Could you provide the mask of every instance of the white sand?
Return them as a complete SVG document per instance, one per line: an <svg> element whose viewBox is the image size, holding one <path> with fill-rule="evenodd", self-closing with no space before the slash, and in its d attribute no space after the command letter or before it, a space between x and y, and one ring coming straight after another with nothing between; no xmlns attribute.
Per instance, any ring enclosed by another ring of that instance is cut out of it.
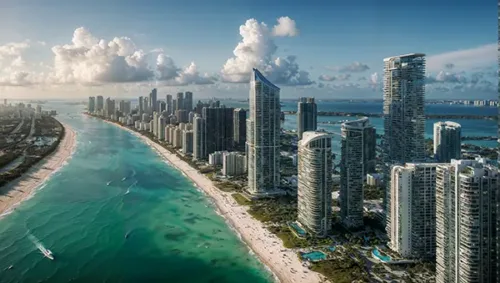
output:
<svg viewBox="0 0 500 283"><path fill-rule="evenodd" d="M24 200L32 196L38 187L43 183L55 172L63 166L65 161L70 157L76 144L76 136L73 130L68 125L63 125L65 129L65 134L58 147L54 152L39 162L25 173L19 178L9 183L5 186L0 188L1 192L7 192L4 194L0 195L0 217L6 215Z"/></svg>
<svg viewBox="0 0 500 283"><path fill-rule="evenodd" d="M136 135L153 148L170 162L175 167L185 174L189 178L201 189L214 200L222 215L239 233L244 241L248 245L267 267L269 267L281 282L295 282L299 283L312 282L320 282L324 281L323 276L304 267L302 265L295 252L284 248L280 239L265 228L262 223L250 216L247 212L247 207L238 205L230 193L222 192L213 185L212 181L175 155L171 153L160 145L130 129L114 124Z"/></svg>

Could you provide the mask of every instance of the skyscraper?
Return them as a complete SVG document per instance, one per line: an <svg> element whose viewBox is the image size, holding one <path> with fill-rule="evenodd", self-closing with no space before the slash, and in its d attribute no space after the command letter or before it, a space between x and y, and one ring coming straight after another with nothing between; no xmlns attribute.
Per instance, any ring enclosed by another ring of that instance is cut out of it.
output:
<svg viewBox="0 0 500 283"><path fill-rule="evenodd" d="M324 132L304 132L303 136L298 145L298 222L309 232L318 237L325 237L331 232L332 198L332 173L333 167L331 146L332 140L332 136Z"/></svg>
<svg viewBox="0 0 500 283"><path fill-rule="evenodd" d="M392 226L388 228L389 243L389 247L404 257L423 259L434 259L436 251L435 247L436 239L436 199L435 195L436 179L436 167L440 164L434 163L408 163L403 166L396 165L392 168L391 175L391 190L389 202L391 214L387 214L388 222Z"/></svg>
<svg viewBox="0 0 500 283"><path fill-rule="evenodd" d="M446 122L438 122L434 123L434 133L433 137L434 143L434 155L435 159L439 162L449 162L453 159L460 159L461 155L461 128L460 124L453 122L448 121Z"/></svg>
<svg viewBox="0 0 500 283"><path fill-rule="evenodd" d="M184 108L184 103L183 94L184 93L181 92L177 93L177 94L175 102L176 100L176 110L183 110Z"/></svg>
<svg viewBox="0 0 500 283"><path fill-rule="evenodd" d="M103 110L104 108L104 100L103 96L97 96L96 103L96 111L98 111L98 112Z"/></svg>
<svg viewBox="0 0 500 283"><path fill-rule="evenodd" d="M451 164L444 164L437 167L436 198L436 279L436 283L474 282L491 283L498 282L497 272L498 258L498 243L495 237L498 224L497 206L499 201L499 176L497 168L485 164L484 160L452 160Z"/></svg>
<svg viewBox="0 0 500 283"><path fill-rule="evenodd" d="M236 150L242 151L245 149L246 135L246 112L244 109L240 108L235 108L233 114L233 132L234 146Z"/></svg>
<svg viewBox="0 0 500 283"><path fill-rule="evenodd" d="M206 154L210 154L216 151L224 151L232 148L233 144L233 114L234 108L227 108L223 106L221 107L205 107L202 111L202 116L205 121L204 143Z"/></svg>
<svg viewBox="0 0 500 283"><path fill-rule="evenodd" d="M302 137L302 133L306 131L315 131L317 128L317 106L315 102L314 98L310 97L309 98L301 97L298 102L297 121L297 133L299 141Z"/></svg>
<svg viewBox="0 0 500 283"><path fill-rule="evenodd" d="M138 107L139 115L141 115L145 112L144 105L143 96L140 96L139 99L139 103Z"/></svg>
<svg viewBox="0 0 500 283"><path fill-rule="evenodd" d="M204 141L205 131L205 121L201 116L197 115L194 117L193 126L193 157L195 160L199 160L206 159L208 155L206 154L205 149Z"/></svg>
<svg viewBox="0 0 500 283"><path fill-rule="evenodd" d="M163 111L166 111L166 103L163 101L158 101L157 104L158 105L158 109L156 111L160 112L158 113L163 113Z"/></svg>
<svg viewBox="0 0 500 283"><path fill-rule="evenodd" d="M166 96L166 107L167 115L170 115L174 113L173 110L172 95L168 94Z"/></svg>
<svg viewBox="0 0 500 283"><path fill-rule="evenodd" d="M188 91L184 93L184 100L183 105L184 103L184 109L188 111L188 114L192 109L193 111L193 93Z"/></svg>
<svg viewBox="0 0 500 283"><path fill-rule="evenodd" d="M157 128L156 130L158 139L162 141L165 139L165 133L166 121L165 117L159 115L157 123Z"/></svg>
<svg viewBox="0 0 500 283"><path fill-rule="evenodd" d="M342 139L341 143L340 182L340 202L342 222L347 226L353 228L357 228L363 226L363 186L366 174L375 172L376 154L376 136L375 129L370 123L369 119L365 117L361 119L343 123L341 127L341 133Z"/></svg>
<svg viewBox="0 0 500 283"><path fill-rule="evenodd" d="M265 78L257 69L253 69L250 81L250 91L249 100L250 114L247 120L248 179L248 191L255 195L268 194L276 191L280 185L280 115L281 111L280 100L280 89Z"/></svg>
<svg viewBox="0 0 500 283"><path fill-rule="evenodd" d="M88 106L88 112L90 113L94 113L95 111L95 97L89 97Z"/></svg>
<svg viewBox="0 0 500 283"><path fill-rule="evenodd" d="M155 88L151 90L149 101L149 110L150 112L157 111L157 89Z"/></svg>
<svg viewBox="0 0 500 283"><path fill-rule="evenodd" d="M424 101L425 91L425 54L413 53L384 59L384 85L383 89L384 95L383 115L384 119L384 134L382 140L384 171L384 175L386 179L386 188L384 200L384 204L386 212L386 219L391 213L391 208L388 202L391 190L390 179L391 166L397 164L404 164L408 162L424 161L425 157L425 124ZM386 223L389 235L391 224Z"/></svg>

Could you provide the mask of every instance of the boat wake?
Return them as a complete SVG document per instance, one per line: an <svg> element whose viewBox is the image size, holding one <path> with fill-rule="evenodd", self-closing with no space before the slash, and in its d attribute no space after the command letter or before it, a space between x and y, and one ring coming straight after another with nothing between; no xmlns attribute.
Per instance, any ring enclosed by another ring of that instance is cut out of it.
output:
<svg viewBox="0 0 500 283"><path fill-rule="evenodd" d="M54 260L54 256L52 252L48 249L46 249L43 245L34 235L30 234L29 233L28 237L32 242L40 251L44 256L51 260Z"/></svg>
<svg viewBox="0 0 500 283"><path fill-rule="evenodd" d="M124 194L129 194L130 193L130 189L137 184L137 181L136 181L128 187L126 193Z"/></svg>

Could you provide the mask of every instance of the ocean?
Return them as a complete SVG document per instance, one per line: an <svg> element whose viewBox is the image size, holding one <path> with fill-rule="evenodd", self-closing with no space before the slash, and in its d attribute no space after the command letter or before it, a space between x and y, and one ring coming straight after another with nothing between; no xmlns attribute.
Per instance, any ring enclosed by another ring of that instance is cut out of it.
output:
<svg viewBox="0 0 500 283"><path fill-rule="evenodd" d="M61 121L68 124L76 130L78 143L75 153L65 166L58 172L30 199L24 202L12 213L0 219L0 282L273 282L272 276L228 226L205 195L196 189L192 183L132 134L97 119L77 114L83 109L74 109L70 115L63 113L58 116ZM28 235L36 237L43 245L54 253L56 260L51 261L41 255Z"/></svg>

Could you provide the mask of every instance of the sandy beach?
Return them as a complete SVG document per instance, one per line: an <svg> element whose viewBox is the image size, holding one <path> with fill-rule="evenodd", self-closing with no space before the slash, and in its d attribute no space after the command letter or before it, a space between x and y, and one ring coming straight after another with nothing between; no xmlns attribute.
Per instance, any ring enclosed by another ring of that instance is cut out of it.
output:
<svg viewBox="0 0 500 283"><path fill-rule="evenodd" d="M58 147L54 152L42 160L30 169L18 179L11 182L4 187L0 188L5 194L0 195L0 217L1 217L7 214L24 200L32 196L38 187L42 184L55 172L63 166L65 161L70 157L76 144L76 136L74 131L68 126L63 124L65 130L65 134Z"/></svg>
<svg viewBox="0 0 500 283"><path fill-rule="evenodd" d="M223 192L216 188L210 180L205 176L175 155L171 153L160 145L130 129L114 124L136 135L158 152L162 156L194 182L197 186L213 199L219 210L222 215L239 234L244 241L268 268L270 268L274 274L282 282L294 282L298 283L311 282L320 282L324 281L321 275L308 269L302 265L295 252L289 249L284 248L280 239L265 228L262 223L256 220L247 213L247 207L238 205L230 193Z"/></svg>

